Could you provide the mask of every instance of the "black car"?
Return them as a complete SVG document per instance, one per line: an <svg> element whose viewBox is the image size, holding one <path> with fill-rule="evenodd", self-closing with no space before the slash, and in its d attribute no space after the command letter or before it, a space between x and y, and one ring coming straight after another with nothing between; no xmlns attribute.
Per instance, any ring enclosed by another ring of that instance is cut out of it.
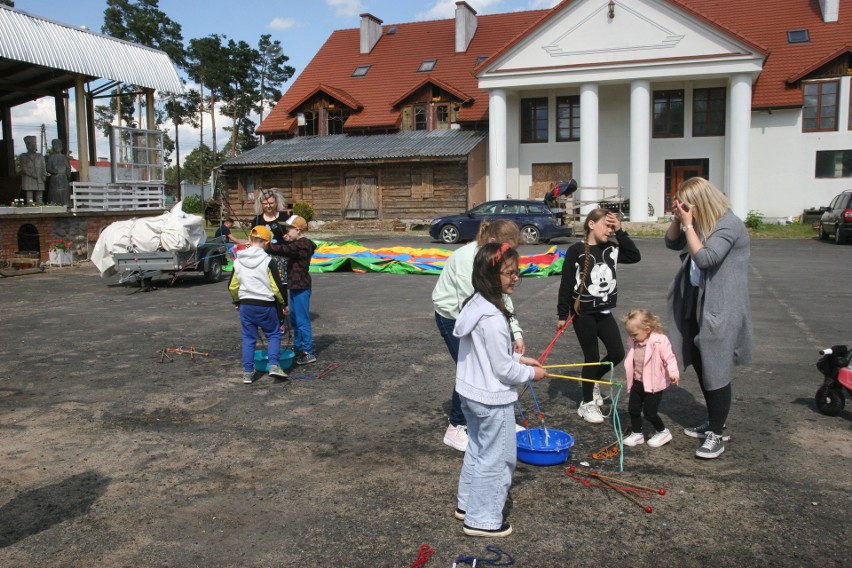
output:
<svg viewBox="0 0 852 568"><path fill-rule="evenodd" d="M498 200L486 202L460 214L438 217L431 222L429 232L434 239L450 244L473 240L476 236L480 225L483 220L505 219L514 221L520 227L522 243L527 244L535 244L539 242L561 237L571 237L574 228L569 224L565 224L563 217L550 211L543 202L528 200Z"/></svg>
<svg viewBox="0 0 852 568"><path fill-rule="evenodd" d="M848 241L852 233L852 190L847 190L836 196L828 207L821 208L823 212L822 216L819 222L819 235L820 239L827 240L832 234L837 245Z"/></svg>

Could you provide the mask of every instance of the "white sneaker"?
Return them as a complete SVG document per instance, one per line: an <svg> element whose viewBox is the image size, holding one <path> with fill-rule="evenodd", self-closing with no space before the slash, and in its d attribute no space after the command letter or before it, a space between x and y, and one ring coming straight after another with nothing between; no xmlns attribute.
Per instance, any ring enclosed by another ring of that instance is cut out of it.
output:
<svg viewBox="0 0 852 568"><path fill-rule="evenodd" d="M671 442L672 438L670 431L667 428L660 432L656 432L648 441L648 446L653 447L659 447Z"/></svg>
<svg viewBox="0 0 852 568"><path fill-rule="evenodd" d="M600 389L600 384L595 382L593 389L593 400L595 404L599 407L603 406L604 400L601 394Z"/></svg>
<svg viewBox="0 0 852 568"><path fill-rule="evenodd" d="M604 422L604 418L594 400L587 403L581 403L578 409L578 415L586 421L595 424Z"/></svg>
<svg viewBox="0 0 852 568"><path fill-rule="evenodd" d="M465 452L468 442L467 425L462 425L454 426L450 424L447 429L443 438L443 442L447 445L459 451Z"/></svg>
<svg viewBox="0 0 852 568"><path fill-rule="evenodd" d="M623 445L632 447L641 444L645 442L644 435L640 432L635 432L623 439Z"/></svg>

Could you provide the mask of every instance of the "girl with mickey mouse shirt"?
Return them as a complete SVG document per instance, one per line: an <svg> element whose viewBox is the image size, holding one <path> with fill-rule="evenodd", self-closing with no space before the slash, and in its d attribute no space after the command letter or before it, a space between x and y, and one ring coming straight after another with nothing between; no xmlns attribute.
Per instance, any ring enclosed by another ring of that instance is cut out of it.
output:
<svg viewBox="0 0 852 568"><path fill-rule="evenodd" d="M641 261L641 255L635 244L621 227L621 222L616 215L602 208L597 208L589 212L584 223L584 240L569 246L564 259L557 309L557 330L563 329L567 324L570 316L574 316L573 327L583 353L585 363L610 362L617 366L623 359L625 354L618 324L610 311L616 306L617 296L616 268L618 263L631 264ZM582 381L583 400L578 409L578 415L589 423L601 423L605 420L598 407L604 403L599 393L599 383ZM588 365L582 368L583 379L599 380L610 370L609 366ZM598 339L602 342L607 353L600 358ZM614 234L617 241L609 241Z"/></svg>

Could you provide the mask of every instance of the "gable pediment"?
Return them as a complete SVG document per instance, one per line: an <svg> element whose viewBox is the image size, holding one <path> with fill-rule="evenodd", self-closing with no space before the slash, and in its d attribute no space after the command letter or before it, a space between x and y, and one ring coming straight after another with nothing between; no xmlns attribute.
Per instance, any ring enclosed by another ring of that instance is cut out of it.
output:
<svg viewBox="0 0 852 568"><path fill-rule="evenodd" d="M623 66L654 64L661 61L694 61L735 56L760 57L756 50L733 36L671 3L661 0L578 0L565 3L537 25L498 54L479 76L486 78L489 74L567 68L578 68L617 64Z"/></svg>

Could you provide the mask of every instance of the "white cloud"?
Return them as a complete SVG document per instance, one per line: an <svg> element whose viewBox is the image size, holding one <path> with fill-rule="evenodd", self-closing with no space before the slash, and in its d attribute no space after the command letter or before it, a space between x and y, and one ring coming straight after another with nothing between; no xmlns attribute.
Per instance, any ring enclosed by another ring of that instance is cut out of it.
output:
<svg viewBox="0 0 852 568"><path fill-rule="evenodd" d="M364 12L365 9L360 0L325 0L328 6L334 9L336 16L346 16L344 17L356 16Z"/></svg>
<svg viewBox="0 0 852 568"><path fill-rule="evenodd" d="M294 28L297 24L295 20L291 18L274 18L266 27L270 29L282 30L286 30Z"/></svg>
<svg viewBox="0 0 852 568"><path fill-rule="evenodd" d="M562 0L529 0L529 9L532 10L545 9L549 9L553 7L558 4Z"/></svg>

